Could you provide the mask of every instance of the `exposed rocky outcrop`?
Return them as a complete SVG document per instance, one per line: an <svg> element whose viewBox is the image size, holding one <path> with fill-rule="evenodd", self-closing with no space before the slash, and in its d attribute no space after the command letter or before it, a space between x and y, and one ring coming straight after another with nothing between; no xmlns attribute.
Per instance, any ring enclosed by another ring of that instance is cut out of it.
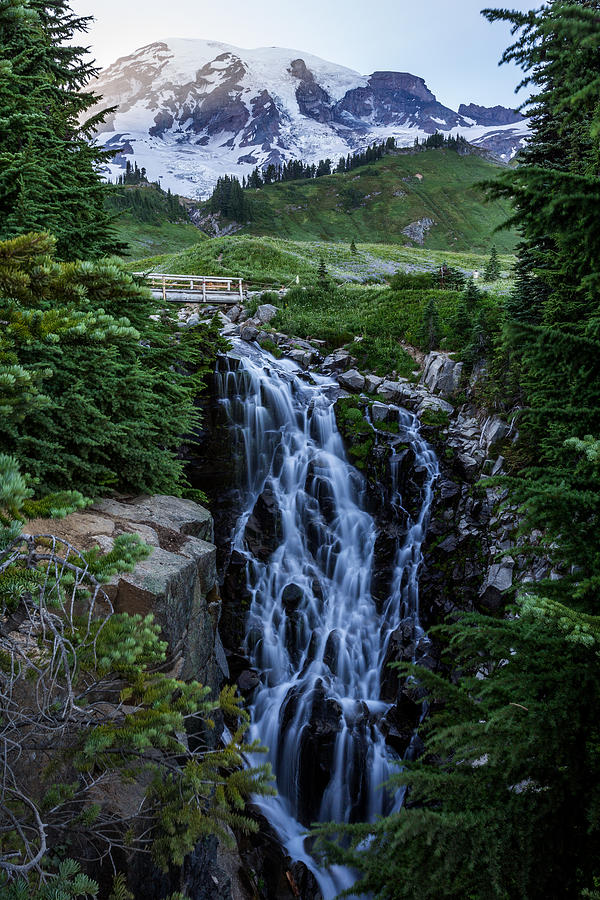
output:
<svg viewBox="0 0 600 900"><path fill-rule="evenodd" d="M502 106L486 107L472 103L467 104L460 104L458 111L459 115L472 119L479 125L499 126L517 123L523 121L523 116L518 112Z"/></svg>
<svg viewBox="0 0 600 900"><path fill-rule="evenodd" d="M434 220L428 217L425 217L411 223L402 230L402 233L411 240L420 246L423 246L425 239L427 233L435 223Z"/></svg>
<svg viewBox="0 0 600 900"><path fill-rule="evenodd" d="M185 680L197 680L211 688L212 696L217 696L229 670L219 631L221 604L217 582L217 552L213 540L213 519L208 511L192 501L170 496L117 497L102 500L93 507L58 520L35 520L27 524L28 530L37 533L54 533L82 551L98 545L105 552L109 552L119 534L136 534L152 548L149 556L136 564L133 571L116 575L104 587L117 613L153 615L161 626L163 639L168 643L168 671L175 677ZM227 849L212 837L201 841L180 867L174 865L167 874L156 871L147 855L117 855L120 868L127 872L129 882L137 897L159 900L177 890L197 900L246 900L250 896L242 886L239 873L241 862L236 852ZM130 783L115 797L108 790L97 798L103 804L117 804L120 811L129 810L133 816L142 798L139 784ZM91 873L100 880L104 897L109 895L113 874L102 869ZM207 735L216 743L220 736L219 728Z"/></svg>

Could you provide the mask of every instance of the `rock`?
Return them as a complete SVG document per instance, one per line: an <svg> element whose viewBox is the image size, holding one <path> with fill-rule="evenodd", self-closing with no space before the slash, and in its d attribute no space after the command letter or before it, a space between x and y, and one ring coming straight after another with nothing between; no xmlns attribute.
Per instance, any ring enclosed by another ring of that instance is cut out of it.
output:
<svg viewBox="0 0 600 900"><path fill-rule="evenodd" d="M423 217L402 229L402 233L411 240L421 246L424 244L425 237L430 228L435 224L434 220L428 217ZM423 176L415 176L421 180Z"/></svg>
<svg viewBox="0 0 600 900"><path fill-rule="evenodd" d="M482 429L481 434L481 443L485 448L488 454L492 452L505 438L509 432L509 426L497 416L493 416L487 420Z"/></svg>
<svg viewBox="0 0 600 900"><path fill-rule="evenodd" d="M257 307L256 316L262 324L267 324L277 316L279 309L271 304L264 304Z"/></svg>
<svg viewBox="0 0 600 900"><path fill-rule="evenodd" d="M469 481L473 481L476 479L479 469L479 464L477 459L465 453L459 453L456 458L456 467L463 476L465 478Z"/></svg>
<svg viewBox="0 0 600 900"><path fill-rule="evenodd" d="M307 368L311 363L314 357L314 351L308 351L298 348L294 348L287 353L288 358L289 358L304 368Z"/></svg>
<svg viewBox="0 0 600 900"><path fill-rule="evenodd" d="M448 479L444 478L439 482L439 492L441 501L445 504L449 501L453 500L460 495L461 491L460 487L456 484Z"/></svg>
<svg viewBox="0 0 600 900"><path fill-rule="evenodd" d="M231 323L236 323L240 317L241 313L241 308L236 305L228 310L227 314L226 314Z"/></svg>
<svg viewBox="0 0 600 900"><path fill-rule="evenodd" d="M294 583L290 583L283 589L281 601L284 608L288 613L296 610L304 598L304 593L301 587Z"/></svg>
<svg viewBox="0 0 600 900"><path fill-rule="evenodd" d="M247 695L253 692L260 683L260 676L254 669L243 670L237 679L237 684L240 691L243 695Z"/></svg>
<svg viewBox="0 0 600 900"><path fill-rule="evenodd" d="M390 413L390 409L387 405L380 402L375 401L371 407L371 417L374 422L382 422L386 421Z"/></svg>
<svg viewBox="0 0 600 900"><path fill-rule="evenodd" d="M504 458L501 454L497 459L491 471L491 475L494 476L498 475L501 471L504 463Z"/></svg>
<svg viewBox="0 0 600 900"><path fill-rule="evenodd" d="M384 380L377 389L377 394L382 397L384 401L394 403L400 403L404 398L407 392L406 386L408 383L408 379L400 379L397 381L392 381Z"/></svg>
<svg viewBox="0 0 600 900"><path fill-rule="evenodd" d="M354 392L360 392L364 389L365 383L365 378L355 369L351 369L338 376L338 381L342 387Z"/></svg>
<svg viewBox="0 0 600 900"><path fill-rule="evenodd" d="M329 782L333 767L336 739L341 727L342 709L336 699L327 696L323 682L319 679L315 684L308 707L311 711L309 723L302 730L300 740L300 754L298 775L299 821L308 826L317 819L323 794Z"/></svg>
<svg viewBox="0 0 600 900"><path fill-rule="evenodd" d="M420 399L417 413L420 418L426 410L437 412L443 412L450 416L454 412L454 408L452 404L438 397L427 395Z"/></svg>
<svg viewBox="0 0 600 900"><path fill-rule="evenodd" d="M457 363L444 353L434 351L427 355L424 362L424 369L421 381L431 392L446 397L450 396L457 391L459 385L463 367L463 363Z"/></svg>
<svg viewBox="0 0 600 900"><path fill-rule="evenodd" d="M253 510L247 522L244 537L247 547L256 558L266 562L280 543L282 538L281 512L278 506L276 498L270 485L266 485L264 490L258 497Z"/></svg>
<svg viewBox="0 0 600 900"><path fill-rule="evenodd" d="M323 370L327 372L332 372L336 371L340 372L348 369L356 363L356 360L351 356L350 352L344 349L339 349L325 358L323 362Z"/></svg>
<svg viewBox="0 0 600 900"><path fill-rule="evenodd" d="M240 326L233 323L226 326L221 330L221 334L226 337L232 337L240 335Z"/></svg>
<svg viewBox="0 0 600 900"><path fill-rule="evenodd" d="M375 393L380 386L384 380L383 378L372 374L368 374L365 378L365 390L369 393Z"/></svg>
<svg viewBox="0 0 600 900"><path fill-rule="evenodd" d="M187 319L186 323L187 327L194 327L200 324L202 318L197 314L193 314Z"/></svg>
<svg viewBox="0 0 600 900"><path fill-rule="evenodd" d="M480 601L483 606L492 611L497 611L501 605L503 599L503 595L512 587L513 579L513 571L515 563L511 557L505 557L500 563L492 564L488 570L486 575L485 580L480 592Z"/></svg>
<svg viewBox="0 0 600 900"><path fill-rule="evenodd" d="M248 322L243 324L240 330L240 335L241 339L247 342L253 342L257 339L259 332L257 327L251 323Z"/></svg>

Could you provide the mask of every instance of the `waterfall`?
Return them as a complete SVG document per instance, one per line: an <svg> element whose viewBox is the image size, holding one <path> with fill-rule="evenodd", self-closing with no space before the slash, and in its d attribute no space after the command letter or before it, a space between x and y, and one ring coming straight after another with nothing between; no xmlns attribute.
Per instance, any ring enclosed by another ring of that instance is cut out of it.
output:
<svg viewBox="0 0 600 900"><path fill-rule="evenodd" d="M253 698L251 736L266 745L277 778L278 798L263 798L258 803L294 859L304 861L316 875L325 900L354 883L352 872L339 868L319 870L304 834L312 821L369 821L396 808L401 800L381 789L399 758L387 747L382 720L392 704L381 699L381 678L390 639L400 622L408 623L413 659L428 641L419 622L418 571L437 469L436 456L419 434L416 416L396 408L398 426L389 461L392 512L402 521L386 597L377 599L371 594L377 530L364 476L348 462L333 410L338 384L324 377L306 378L291 361L278 361L241 341L236 347L237 359L223 358L216 376L218 394L228 417L240 471L243 511L235 527L233 547L247 559L247 585L250 599L244 650L262 678ZM267 558L259 558L248 549L247 530L258 500L269 512L274 541ZM406 511L399 484L399 463L408 446L413 451L420 487L416 510Z"/></svg>

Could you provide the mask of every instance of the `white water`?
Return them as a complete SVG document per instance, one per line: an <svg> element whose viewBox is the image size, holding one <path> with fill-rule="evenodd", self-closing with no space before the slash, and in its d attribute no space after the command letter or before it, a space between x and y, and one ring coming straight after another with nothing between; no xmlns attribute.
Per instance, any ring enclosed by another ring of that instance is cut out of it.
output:
<svg viewBox="0 0 600 900"><path fill-rule="evenodd" d="M419 622L418 571L437 469L436 456L420 436L415 416L398 408L398 445L411 446L423 484L417 513L400 532L388 598L378 605L371 595L376 527L368 508L365 479L348 461L333 413L334 383L326 378L313 385L300 378L296 365L272 359L247 345L239 344L240 363L224 364L216 379L239 453L244 461L244 512L236 524L234 547L248 559L248 587L252 600L247 623L246 652L263 679L253 698L251 736L266 745L277 779L278 797L258 800L262 811L278 832L292 858L305 862L317 877L325 900L354 883L353 873L342 868L320 869L311 856L305 828L312 821L369 821L398 807L403 800L381 789L398 759L386 744L380 722L390 705L380 699L381 675L390 636L401 620L411 619L415 649L428 642ZM280 544L265 564L248 552L244 537L248 519L264 487L270 488L281 513ZM407 518L398 487L398 452L389 461L393 506L402 522ZM286 608L284 588L297 585L298 605ZM318 800L307 805L308 795ZM318 755L324 745L324 760Z"/></svg>

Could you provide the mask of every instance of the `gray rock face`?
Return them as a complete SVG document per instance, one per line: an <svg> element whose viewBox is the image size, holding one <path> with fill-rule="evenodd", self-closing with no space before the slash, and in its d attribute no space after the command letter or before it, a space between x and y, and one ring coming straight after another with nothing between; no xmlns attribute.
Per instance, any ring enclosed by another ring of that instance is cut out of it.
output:
<svg viewBox="0 0 600 900"><path fill-rule="evenodd" d="M379 422L386 421L389 415L390 411L389 407L385 404L375 401L371 407L371 415L373 422Z"/></svg>
<svg viewBox="0 0 600 900"><path fill-rule="evenodd" d="M338 381L342 387L353 392L361 392L365 386L365 378L355 369L351 369L338 376Z"/></svg>
<svg viewBox="0 0 600 900"><path fill-rule="evenodd" d="M377 389L377 393L384 401L392 403L401 403L408 394L408 382L406 378L395 382L386 380L381 383Z"/></svg>
<svg viewBox="0 0 600 900"><path fill-rule="evenodd" d="M236 305L229 309L227 313L227 317L229 318L230 322L234 323L238 321L241 313L241 308Z"/></svg>
<svg viewBox="0 0 600 900"><path fill-rule="evenodd" d="M369 393L375 393L380 386L383 382L383 378L372 374L368 374L365 378L365 390Z"/></svg>
<svg viewBox="0 0 600 900"><path fill-rule="evenodd" d="M431 392L446 397L452 396L458 390L463 368L463 363L454 361L446 354L434 351L428 354L425 359L423 373L421 381Z"/></svg>
<svg viewBox="0 0 600 900"><path fill-rule="evenodd" d="M302 348L293 348L287 354L289 358L304 368L309 367L315 356L315 352L301 349Z"/></svg>
<svg viewBox="0 0 600 900"><path fill-rule="evenodd" d="M421 246L424 244L426 234L431 228L435 224L434 220L428 217L424 217L411 223L402 230L402 233L411 240Z"/></svg>
<svg viewBox="0 0 600 900"><path fill-rule="evenodd" d="M524 117L520 113L502 106L486 107L472 103L467 104L460 104L458 111L459 115L473 119L477 124L481 125L498 126L522 122Z"/></svg>
<svg viewBox="0 0 600 900"><path fill-rule="evenodd" d="M425 411L442 412L451 415L454 411L452 404L440 398L429 395L422 398L417 409L417 414L421 417Z"/></svg>
<svg viewBox="0 0 600 900"><path fill-rule="evenodd" d="M279 309L275 306L271 304L264 304L257 307L256 316L262 324L267 324L277 316Z"/></svg>
<svg viewBox="0 0 600 900"><path fill-rule="evenodd" d="M486 421L481 432L481 442L488 454L494 451L509 433L509 426L497 416L493 416Z"/></svg>
<svg viewBox="0 0 600 900"><path fill-rule="evenodd" d="M253 342L257 340L259 332L258 328L254 324L247 322L242 325L240 329L240 335L241 339L247 342Z"/></svg>
<svg viewBox="0 0 600 900"><path fill-rule="evenodd" d="M216 549L212 543L213 523L209 512L191 501L168 496L138 497L127 503L109 499L101 501L93 510L115 521L115 534L119 531L138 533L146 542L152 532L156 537L151 555L137 563L133 572L116 575L106 587L116 612L145 615L152 613L161 625L163 636L178 659L177 678L197 679L218 692L223 676L227 674L227 666L218 630L221 606L216 584Z"/></svg>
<svg viewBox="0 0 600 900"><path fill-rule="evenodd" d="M515 563L511 557L505 557L501 562L491 565L487 572L480 594L480 598L482 605L491 610L497 610L500 606L502 602L504 594L512 587L513 579L513 571Z"/></svg>

